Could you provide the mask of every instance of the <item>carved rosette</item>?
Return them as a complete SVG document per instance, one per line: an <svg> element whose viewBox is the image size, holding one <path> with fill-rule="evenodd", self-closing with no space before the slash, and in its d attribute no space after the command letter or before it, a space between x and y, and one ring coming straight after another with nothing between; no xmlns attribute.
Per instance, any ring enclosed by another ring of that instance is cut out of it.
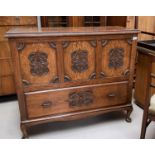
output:
<svg viewBox="0 0 155 155"><path fill-rule="evenodd" d="M28 57L28 58L30 62L30 71L33 76L42 76L48 74L49 70L48 68L48 64L47 60L48 56L46 53L41 51L36 51L38 52L32 52Z"/></svg>
<svg viewBox="0 0 155 155"><path fill-rule="evenodd" d="M123 66L124 61L123 63L124 55L124 49L122 48L112 48L114 49L110 49L109 54L109 68L115 68L116 69L121 67L122 66Z"/></svg>
<svg viewBox="0 0 155 155"><path fill-rule="evenodd" d="M17 50L20 52L25 48L25 44L22 42L18 42L16 45Z"/></svg>
<svg viewBox="0 0 155 155"><path fill-rule="evenodd" d="M93 92L91 91L82 91L80 92L74 92L69 94L69 105L72 107L77 107L91 104L92 102L93 104Z"/></svg>
<svg viewBox="0 0 155 155"><path fill-rule="evenodd" d="M97 41L96 40L93 40L89 41L89 42L92 47L96 47L97 45Z"/></svg>
<svg viewBox="0 0 155 155"><path fill-rule="evenodd" d="M86 71L88 68L88 51L84 50L78 50L74 51L71 55L72 66L71 67L74 72L76 72L80 73Z"/></svg>
<svg viewBox="0 0 155 155"><path fill-rule="evenodd" d="M49 46L52 48L56 49L56 42L52 41L53 42L49 42Z"/></svg>
<svg viewBox="0 0 155 155"><path fill-rule="evenodd" d="M70 43L69 41L63 41L62 43L62 47L65 48L67 48Z"/></svg>

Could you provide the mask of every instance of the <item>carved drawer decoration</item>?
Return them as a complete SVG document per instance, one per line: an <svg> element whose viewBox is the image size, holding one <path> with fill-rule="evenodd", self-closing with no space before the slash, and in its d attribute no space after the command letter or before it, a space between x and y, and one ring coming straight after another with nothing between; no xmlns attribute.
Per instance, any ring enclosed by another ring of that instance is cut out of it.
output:
<svg viewBox="0 0 155 155"><path fill-rule="evenodd" d="M115 68L116 69L122 66L123 66L124 61L123 63L124 57L124 49L122 48L114 48L110 50L109 53L109 68Z"/></svg>
<svg viewBox="0 0 155 155"><path fill-rule="evenodd" d="M82 91L80 92L74 92L69 94L69 105L72 107L77 107L91 104L92 102L93 104L93 92L91 91Z"/></svg>
<svg viewBox="0 0 155 155"><path fill-rule="evenodd" d="M37 51L39 52L32 52L28 57L28 58L30 62L30 71L33 76L40 76L48 74L49 70L48 68L48 64L47 60L48 56L47 54L41 51Z"/></svg>
<svg viewBox="0 0 155 155"><path fill-rule="evenodd" d="M72 70L75 72L79 72L79 73L83 72L88 69L88 51L84 50L76 50L78 51L74 51L71 55L72 63Z"/></svg>

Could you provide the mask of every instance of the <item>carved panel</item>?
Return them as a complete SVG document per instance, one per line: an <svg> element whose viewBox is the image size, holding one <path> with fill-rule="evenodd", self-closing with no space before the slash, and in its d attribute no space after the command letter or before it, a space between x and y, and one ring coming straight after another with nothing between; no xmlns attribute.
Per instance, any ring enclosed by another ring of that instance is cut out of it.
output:
<svg viewBox="0 0 155 155"><path fill-rule="evenodd" d="M112 48L111 50L110 48L109 55L109 67L111 68L115 68L116 69L121 67L122 66L123 66L124 61L123 63L124 55L124 49L122 48Z"/></svg>
<svg viewBox="0 0 155 155"><path fill-rule="evenodd" d="M93 103L93 92L91 91L83 91L79 92L74 92L69 94L69 105L72 107L78 107L76 106L80 107L78 106L88 105L92 103Z"/></svg>
<svg viewBox="0 0 155 155"><path fill-rule="evenodd" d="M90 79L92 73L95 72L95 48L91 45L90 40L86 41L74 41L70 42L69 46L67 48L63 48L64 62L64 74L70 77L72 81L82 80L86 80Z"/></svg>
<svg viewBox="0 0 155 155"><path fill-rule="evenodd" d="M39 51L37 52L32 52L28 57L28 58L30 62L30 71L33 76L40 76L48 74L49 70L48 68L48 64L47 60L48 56L45 52Z"/></svg>
<svg viewBox="0 0 155 155"><path fill-rule="evenodd" d="M72 69L75 73L76 72L80 73L86 71L88 68L88 51L84 50L78 50L74 51L71 55L72 63Z"/></svg>

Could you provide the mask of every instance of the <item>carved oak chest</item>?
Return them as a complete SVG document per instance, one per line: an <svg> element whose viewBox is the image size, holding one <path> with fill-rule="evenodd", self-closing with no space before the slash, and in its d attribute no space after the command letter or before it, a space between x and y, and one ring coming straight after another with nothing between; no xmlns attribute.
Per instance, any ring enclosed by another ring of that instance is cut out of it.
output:
<svg viewBox="0 0 155 155"><path fill-rule="evenodd" d="M132 110L131 100L133 76L137 37L138 30L131 30L119 27L81 27L79 28L47 28L39 30L36 28L29 28L25 29L19 28L10 30L6 35L9 39L10 46L13 53L14 65L14 72L21 116L21 128L23 132L23 136L27 137L27 128L34 125L48 122L72 120L93 116L107 112L116 111L126 111L126 119L129 123L131 120L129 116Z"/></svg>

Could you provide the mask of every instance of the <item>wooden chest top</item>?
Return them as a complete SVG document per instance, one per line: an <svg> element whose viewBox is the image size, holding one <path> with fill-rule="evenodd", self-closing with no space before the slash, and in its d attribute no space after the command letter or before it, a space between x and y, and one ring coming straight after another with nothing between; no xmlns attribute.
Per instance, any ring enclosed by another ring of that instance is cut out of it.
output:
<svg viewBox="0 0 155 155"><path fill-rule="evenodd" d="M138 30L128 29L123 27L111 26L107 26L105 27L71 27L59 28L61 27L55 28L43 28L39 29L35 27L27 28L14 28L10 30L6 33L6 37L10 38L13 37L30 37L47 36L79 36L84 35L82 36L93 35L100 35L117 34L135 34L139 32Z"/></svg>

